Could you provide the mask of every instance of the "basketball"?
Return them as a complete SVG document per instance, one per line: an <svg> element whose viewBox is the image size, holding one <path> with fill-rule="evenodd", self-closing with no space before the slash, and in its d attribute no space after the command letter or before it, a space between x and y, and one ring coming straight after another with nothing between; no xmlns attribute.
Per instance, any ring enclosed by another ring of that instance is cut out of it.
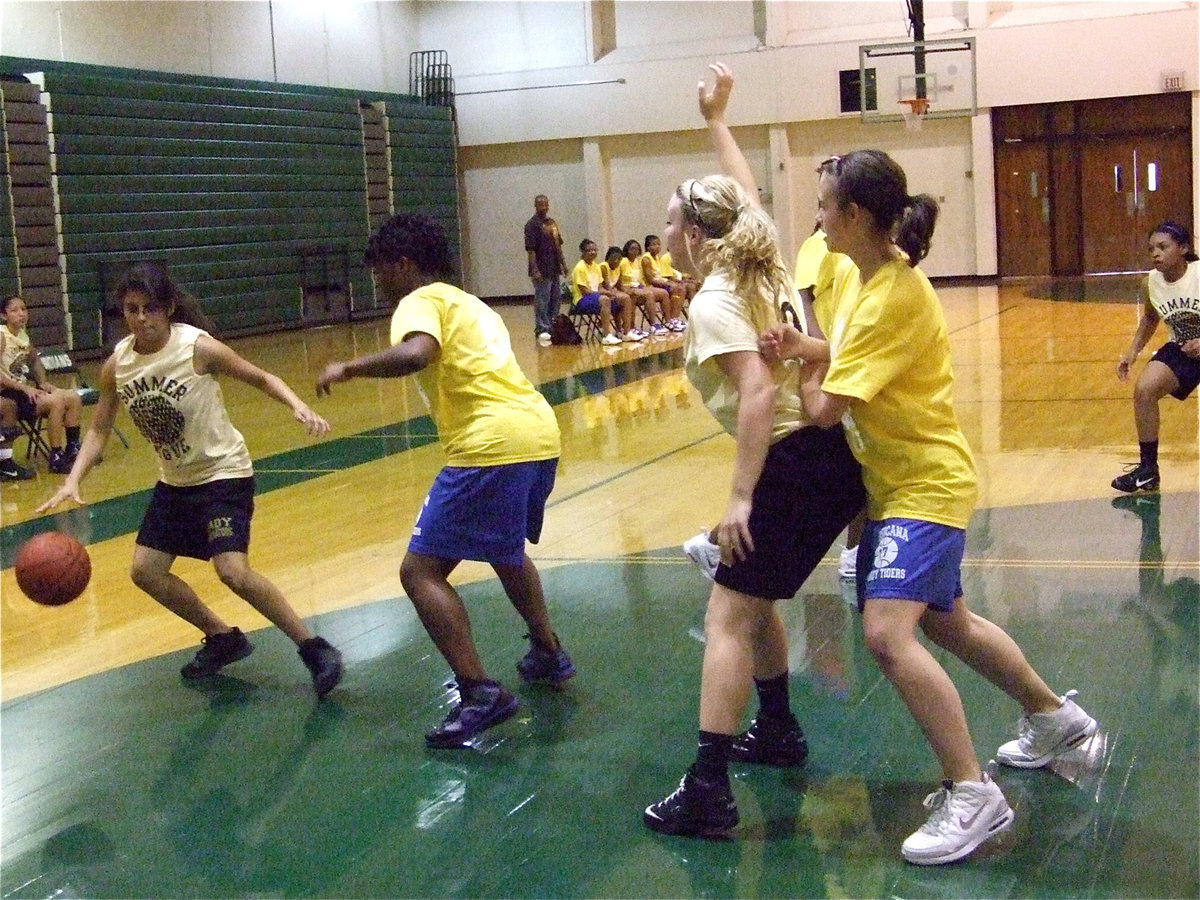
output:
<svg viewBox="0 0 1200 900"><path fill-rule="evenodd" d="M15 563L15 574L19 587L32 600L45 606L59 606L72 601L82 593L90 580L91 570L90 557L81 543L70 535L60 532L47 532L35 536L22 545L18 552Z"/></svg>

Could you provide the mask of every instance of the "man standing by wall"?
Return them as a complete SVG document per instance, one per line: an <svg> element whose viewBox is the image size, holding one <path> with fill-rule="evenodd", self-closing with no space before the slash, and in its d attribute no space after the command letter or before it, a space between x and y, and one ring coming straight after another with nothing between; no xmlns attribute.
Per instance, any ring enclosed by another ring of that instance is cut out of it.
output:
<svg viewBox="0 0 1200 900"><path fill-rule="evenodd" d="M546 344L550 342L551 323L560 305L560 279L567 275L562 249L562 238L555 220L549 216L549 199L544 195L538 195L535 199L535 213L525 225L524 238L528 261L528 273L533 285L534 301L535 332L539 343Z"/></svg>

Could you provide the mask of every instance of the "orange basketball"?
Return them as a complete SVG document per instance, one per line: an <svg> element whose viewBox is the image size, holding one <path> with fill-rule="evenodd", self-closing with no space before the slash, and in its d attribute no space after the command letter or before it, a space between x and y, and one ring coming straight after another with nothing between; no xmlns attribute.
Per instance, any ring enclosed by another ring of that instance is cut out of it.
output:
<svg viewBox="0 0 1200 900"><path fill-rule="evenodd" d="M63 605L77 598L87 586L91 573L90 557L81 543L70 535L60 532L47 532L35 536L22 545L18 552L15 563L15 574L19 587L32 600L42 605L53 606Z"/></svg>

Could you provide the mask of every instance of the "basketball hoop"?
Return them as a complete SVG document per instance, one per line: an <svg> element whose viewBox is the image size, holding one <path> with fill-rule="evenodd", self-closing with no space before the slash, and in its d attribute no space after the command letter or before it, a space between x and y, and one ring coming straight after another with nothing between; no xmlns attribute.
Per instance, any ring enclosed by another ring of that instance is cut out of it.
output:
<svg viewBox="0 0 1200 900"><path fill-rule="evenodd" d="M906 108L902 109L906 130L911 131L917 131L921 130L923 118L929 110L929 97L913 97L896 101Z"/></svg>

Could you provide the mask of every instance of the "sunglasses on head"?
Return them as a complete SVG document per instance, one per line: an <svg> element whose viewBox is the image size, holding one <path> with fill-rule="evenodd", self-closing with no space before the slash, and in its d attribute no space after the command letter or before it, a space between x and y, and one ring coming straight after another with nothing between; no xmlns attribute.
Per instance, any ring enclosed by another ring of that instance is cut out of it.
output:
<svg viewBox="0 0 1200 900"><path fill-rule="evenodd" d="M817 170L818 173L829 173L835 176L839 176L843 159L842 155L832 155L820 163Z"/></svg>

